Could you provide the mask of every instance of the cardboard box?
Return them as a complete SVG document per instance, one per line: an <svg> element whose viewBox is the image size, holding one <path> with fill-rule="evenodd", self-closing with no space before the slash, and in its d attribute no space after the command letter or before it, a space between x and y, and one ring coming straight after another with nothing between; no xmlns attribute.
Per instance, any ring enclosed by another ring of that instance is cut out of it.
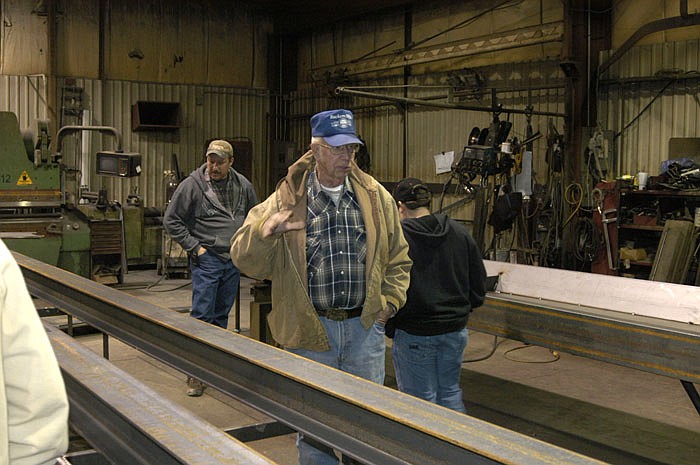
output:
<svg viewBox="0 0 700 465"><path fill-rule="evenodd" d="M640 261L644 261L647 259L647 255L646 250L642 248L638 248L632 249L633 248L622 247L620 250L620 260Z"/></svg>
<svg viewBox="0 0 700 465"><path fill-rule="evenodd" d="M657 226L657 220L656 216L639 214L635 214L632 219L634 225L652 226Z"/></svg>

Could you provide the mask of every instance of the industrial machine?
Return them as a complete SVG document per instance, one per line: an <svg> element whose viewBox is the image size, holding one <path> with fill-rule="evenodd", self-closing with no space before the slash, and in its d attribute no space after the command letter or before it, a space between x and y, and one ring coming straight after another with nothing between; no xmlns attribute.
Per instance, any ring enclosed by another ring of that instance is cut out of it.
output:
<svg viewBox="0 0 700 465"><path fill-rule="evenodd" d="M166 278L179 277L186 279L190 278L189 259L189 254L163 229L161 240L162 245L161 256L157 264L157 270L159 274ZM169 204L176 189L183 177L180 171L177 157L173 153L172 158L173 170L164 172L166 183L166 209Z"/></svg>
<svg viewBox="0 0 700 465"><path fill-rule="evenodd" d="M71 132L89 130L113 133L117 139L117 150L113 152L98 152L97 157L97 173L103 175L126 177L140 174L140 155L121 151L121 136L115 128L100 126L67 126L60 129L56 137L56 153L51 156L48 126L47 122L39 122L35 141L21 133L16 115L10 112L0 112L0 212L0 236L10 249L82 276L107 284L121 283L127 267L128 255L126 240L126 220L135 225L133 247L142 247L145 227L144 210L140 205L129 205L128 211L117 202L110 202L104 189L96 193L81 191L77 202L74 196L68 194L64 185L67 167L61 161L61 140L64 135ZM133 256L144 250L131 250ZM153 246L158 251L160 243Z"/></svg>

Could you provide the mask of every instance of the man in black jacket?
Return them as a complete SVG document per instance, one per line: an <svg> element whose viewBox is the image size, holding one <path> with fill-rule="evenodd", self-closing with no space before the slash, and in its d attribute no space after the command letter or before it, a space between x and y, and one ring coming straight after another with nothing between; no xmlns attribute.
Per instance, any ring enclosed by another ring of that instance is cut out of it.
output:
<svg viewBox="0 0 700 465"><path fill-rule="evenodd" d="M461 412L465 412L460 384L461 364L468 337L466 326L470 311L483 304L486 291L486 273L481 254L475 242L464 226L442 214L430 214L431 192L420 179L406 178L398 183L393 193L397 203L404 233L409 245L409 255L413 262L406 304L391 321L395 329L393 340L392 355L398 386L401 391Z"/></svg>

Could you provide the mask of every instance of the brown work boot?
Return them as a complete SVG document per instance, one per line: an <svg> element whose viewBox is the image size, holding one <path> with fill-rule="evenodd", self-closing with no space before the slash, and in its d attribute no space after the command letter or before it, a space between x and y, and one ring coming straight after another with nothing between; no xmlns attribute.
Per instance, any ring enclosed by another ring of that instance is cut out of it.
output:
<svg viewBox="0 0 700 465"><path fill-rule="evenodd" d="M204 386L202 382L197 379L192 377L188 377L187 382L188 389L187 391L187 395L193 397L198 397L202 395L204 390Z"/></svg>

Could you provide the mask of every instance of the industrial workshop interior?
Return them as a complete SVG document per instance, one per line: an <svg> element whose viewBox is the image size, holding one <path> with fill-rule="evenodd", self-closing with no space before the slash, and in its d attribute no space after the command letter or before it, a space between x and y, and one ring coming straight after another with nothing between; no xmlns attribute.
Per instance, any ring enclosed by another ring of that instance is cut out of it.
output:
<svg viewBox="0 0 700 465"><path fill-rule="evenodd" d="M343 464L699 465L700 450L700 0L356 0L352 2L255 0L0 0L0 236L19 265L58 362L69 400L69 445L59 464L298 464L297 434L334 448ZM392 340L387 337L384 387L297 356L279 346L268 328L267 313L290 303L272 301L271 282L243 275L226 330L192 318L191 255L163 229L164 212L179 184L207 161L207 148L214 139L228 141L234 149L234 169L251 181L260 202L272 194L288 168L310 148L312 115L333 108L351 110L361 145L355 163L391 192L402 178L420 178L432 194L430 209L464 225L481 251L488 278L485 303L471 312L460 378L466 415L398 391L391 355ZM188 375L207 386L199 398L186 394Z"/></svg>

